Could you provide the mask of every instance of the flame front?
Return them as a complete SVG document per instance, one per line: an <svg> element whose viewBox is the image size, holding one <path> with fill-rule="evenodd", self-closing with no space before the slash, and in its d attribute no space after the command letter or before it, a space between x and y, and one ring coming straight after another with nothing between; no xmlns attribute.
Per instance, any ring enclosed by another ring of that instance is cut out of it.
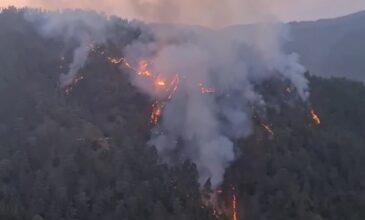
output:
<svg viewBox="0 0 365 220"><path fill-rule="evenodd" d="M155 81L155 85L157 89L161 89L165 88L166 84L165 80L160 79L156 79Z"/></svg>
<svg viewBox="0 0 365 220"><path fill-rule="evenodd" d="M315 112L314 110L311 110L311 116L313 121L316 125L320 125L321 123L321 121L319 117Z"/></svg>
<svg viewBox="0 0 365 220"><path fill-rule="evenodd" d="M95 45L96 44L91 43L88 47L89 51L102 56L112 65L121 65L125 68L129 69L139 77L143 77L150 82L158 97L152 105L152 111L150 121L153 124L157 124L162 114L163 109L167 101L170 101L177 90L179 86L180 82L180 75L175 73L174 77L166 77L162 74L152 72L150 66L151 62L144 59L140 60L136 66L131 65L124 57L105 56L105 51ZM199 83L197 86L200 90L202 94L210 94L216 92L214 88L205 87L203 83ZM65 90L66 94L70 94L74 88L70 87ZM76 84L84 78L79 78L74 80L73 84Z"/></svg>
<svg viewBox="0 0 365 220"><path fill-rule="evenodd" d="M152 76L152 74L148 69L149 64L148 63L146 60L141 60L138 65L138 67L137 74L141 76L150 77Z"/></svg>
<svg viewBox="0 0 365 220"><path fill-rule="evenodd" d="M111 64L117 65L123 62L123 58L117 58L109 57L107 58Z"/></svg>
<svg viewBox="0 0 365 220"><path fill-rule="evenodd" d="M152 112L150 118L150 122L155 125L157 124L160 118L162 113L162 109L163 107L160 103L156 101L156 102L152 104Z"/></svg>
<svg viewBox="0 0 365 220"><path fill-rule="evenodd" d="M232 220L238 220L237 209L237 199L235 194L233 194L232 203Z"/></svg>

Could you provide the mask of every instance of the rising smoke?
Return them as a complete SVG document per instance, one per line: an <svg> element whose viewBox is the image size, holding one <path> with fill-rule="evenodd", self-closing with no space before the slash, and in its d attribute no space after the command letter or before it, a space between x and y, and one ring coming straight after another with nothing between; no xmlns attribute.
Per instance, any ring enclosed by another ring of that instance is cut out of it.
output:
<svg viewBox="0 0 365 220"><path fill-rule="evenodd" d="M72 64L70 63L68 72L60 76L60 83L62 87L66 86L72 83L72 82L79 72L80 69L84 66L88 56L89 50L89 45L94 44L102 44L106 42L107 36L107 18L94 12L67 10L57 13L41 13L37 11L30 10L25 13L25 18L29 21L35 24L41 34L47 38L56 38L60 37L64 39L66 43L73 41L78 45L74 52Z"/></svg>
<svg viewBox="0 0 365 220"><path fill-rule="evenodd" d="M68 67L68 71L60 76L60 86L65 87L71 84L80 72L79 71L86 63L90 50L95 47L104 45L110 41L114 42L122 36L116 36L116 33L120 34L120 32L114 30L118 28L132 32L138 27L138 22L130 22L112 16L108 16L91 11L77 10L68 9L52 13L52 11L43 12L36 10L26 10L25 17L29 22L31 22L42 36L49 39L62 39L66 45L72 44L76 44L76 47L73 53L73 59ZM121 33L123 36L128 34Z"/></svg>
<svg viewBox="0 0 365 220"><path fill-rule="evenodd" d="M168 80L178 76L179 82L177 90L169 100L161 100L163 96L155 91L145 80L132 73L131 78L135 86L152 98L165 102L161 121L154 129L149 144L156 147L161 157L167 162L172 164L189 159L196 164L200 175L200 182L204 183L209 177L213 186L217 186L221 183L226 167L235 159L234 144L235 139L247 137L252 131L252 107L265 108L265 103L261 93L255 90L255 86L272 77L280 77L290 80L301 98L305 100L308 96L307 81L303 75L304 69L297 61L297 56L293 54L284 54L280 48L287 37L288 30L282 25L267 23L257 26L245 35L228 33L224 30L214 30L193 26L162 24L139 25L141 36L123 49L126 59L136 63L140 60L149 60L151 72L158 73L160 78ZM87 45L93 42L104 44L108 37L108 18L93 13L77 12L73 11L70 15L66 12L53 16L28 16L40 26L41 33L48 37L59 36L75 39L79 45L75 52L68 74L61 76L62 86L71 83L80 69L86 62L88 53ZM243 17L234 6L249 6L260 15L264 14L261 5L248 1L228 1L224 5L219 1L214 1L213 8L226 16L226 21L219 20L223 16L215 16L206 6L210 1L172 1L163 0L159 1L135 1L132 5L141 17L147 17L151 20L163 21L167 23L182 22L220 26L229 23L241 22ZM202 92L202 87L209 88L212 92L206 93ZM188 9L192 9L191 14L180 14Z"/></svg>
<svg viewBox="0 0 365 220"><path fill-rule="evenodd" d="M265 104L261 95L253 88L271 77L277 77L289 79L304 101L308 96L307 82L303 75L305 69L298 63L295 55L286 55L281 52L279 46L282 39L278 37L267 42L246 41L238 40L221 32L217 32L194 27L186 27L152 26L148 33L152 34L153 41L144 42L140 41L130 45L125 49L128 59L133 60L146 59L151 61L152 72L159 73L160 78L169 79L178 74L180 81L178 89L164 109L161 123L154 131L150 144L156 146L161 156L168 162L173 163L189 159L196 163L200 176L200 182L204 183L209 177L213 186L217 186L222 180L225 168L235 159L234 150L234 140L248 136L251 132L252 107L264 108ZM135 85L155 99L161 98L154 91L145 86L143 79L135 76L134 81ZM207 88L211 88L215 92L205 93L200 89L202 85Z"/></svg>

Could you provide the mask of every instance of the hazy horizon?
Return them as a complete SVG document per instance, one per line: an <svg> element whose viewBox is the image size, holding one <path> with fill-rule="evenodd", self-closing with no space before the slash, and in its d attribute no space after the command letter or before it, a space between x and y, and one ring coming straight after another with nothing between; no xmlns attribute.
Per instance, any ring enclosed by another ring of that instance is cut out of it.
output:
<svg viewBox="0 0 365 220"><path fill-rule="evenodd" d="M279 0L274 3L268 0L261 0L257 1L247 0L243 1L235 0L229 0L224 3L207 0L196 2L191 0L185 1L147 0L140 0L136 1L126 0L121 1L111 0L106 0L101 3L94 0L71 1L69 0L4 0L0 3L0 7L6 7L12 5L19 7L30 7L51 9L78 8L94 10L100 12L104 12L110 15L115 15L130 19L136 18L147 21L162 21L204 25L211 26L224 26L238 24L244 24L270 20L285 22L298 21L311 21L321 19L339 17L365 10L365 1L359 0L317 0L301 1Z"/></svg>

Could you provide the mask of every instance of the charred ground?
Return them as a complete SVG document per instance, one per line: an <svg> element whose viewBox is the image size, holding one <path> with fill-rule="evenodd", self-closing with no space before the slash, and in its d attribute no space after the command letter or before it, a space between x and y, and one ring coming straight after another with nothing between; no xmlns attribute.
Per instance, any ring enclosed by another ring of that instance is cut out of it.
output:
<svg viewBox="0 0 365 220"><path fill-rule="evenodd" d="M61 40L46 40L39 36L24 19L22 12L13 8L5 10L0 14L0 213L1 219L77 219L81 220L106 219L179 219L193 220L216 219L209 208L203 206L196 167L188 161L178 166L171 168L161 162L155 149L146 145L150 135L149 115L152 101L140 93L129 83L128 76L97 53L91 53L82 71L84 78L67 93L59 87L59 75L70 59L72 46L67 45ZM364 145L365 117L364 104L365 88L362 84L340 79L322 79L308 75L311 90L310 105L300 101L287 91L285 82L272 81L260 89L266 91L267 107L266 116L254 120L254 134L244 140L236 141L236 151L240 158L227 169L221 199L222 204L229 207L233 185L237 196L238 219L248 219L349 220L364 219L365 150ZM317 126L312 122L310 112L311 107L315 109L323 122ZM119 55L117 46L111 42L107 47L98 49ZM273 137L262 128L261 122L268 123L274 132Z"/></svg>

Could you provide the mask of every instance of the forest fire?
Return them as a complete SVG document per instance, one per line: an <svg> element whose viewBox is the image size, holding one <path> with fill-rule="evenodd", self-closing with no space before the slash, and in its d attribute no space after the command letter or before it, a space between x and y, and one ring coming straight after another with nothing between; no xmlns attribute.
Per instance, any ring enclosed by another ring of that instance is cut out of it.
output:
<svg viewBox="0 0 365 220"><path fill-rule="evenodd" d="M146 60L142 60L138 62L138 66L135 68L130 65L124 58L119 58L107 57L108 61L112 64L122 64L126 67L131 70L137 75L141 77L151 78L151 84L154 85L154 89L158 92L163 92L163 98L160 100L156 100L152 105L152 112L150 118L150 122L155 125L157 124L161 116L164 105L163 102L170 100L175 93L178 88L179 82L179 76L177 73L171 81L163 79L158 75L153 73L149 70L149 62Z"/></svg>
<svg viewBox="0 0 365 220"><path fill-rule="evenodd" d="M238 220L237 209L237 199L235 194L233 194L232 201L232 218L230 219L234 220Z"/></svg>
<svg viewBox="0 0 365 220"><path fill-rule="evenodd" d="M320 125L321 123L321 121L319 117L315 112L314 110L311 110L311 116L313 121L316 125Z"/></svg>
<svg viewBox="0 0 365 220"><path fill-rule="evenodd" d="M150 122L155 125L157 124L161 116L162 112L162 106L161 105L157 100L154 104L153 102L152 108L152 112L150 118Z"/></svg>
<svg viewBox="0 0 365 220"><path fill-rule="evenodd" d="M166 86L166 82L164 80L158 79L157 79L155 83L156 84L158 88L165 87Z"/></svg>
<svg viewBox="0 0 365 220"><path fill-rule="evenodd" d="M150 71L148 70L148 66L149 66L148 62L144 60L143 60L139 62L138 67L137 75L148 77L151 77L152 75Z"/></svg>
<svg viewBox="0 0 365 220"><path fill-rule="evenodd" d="M118 58L108 57L109 62L112 64L117 65L123 62L123 58Z"/></svg>

